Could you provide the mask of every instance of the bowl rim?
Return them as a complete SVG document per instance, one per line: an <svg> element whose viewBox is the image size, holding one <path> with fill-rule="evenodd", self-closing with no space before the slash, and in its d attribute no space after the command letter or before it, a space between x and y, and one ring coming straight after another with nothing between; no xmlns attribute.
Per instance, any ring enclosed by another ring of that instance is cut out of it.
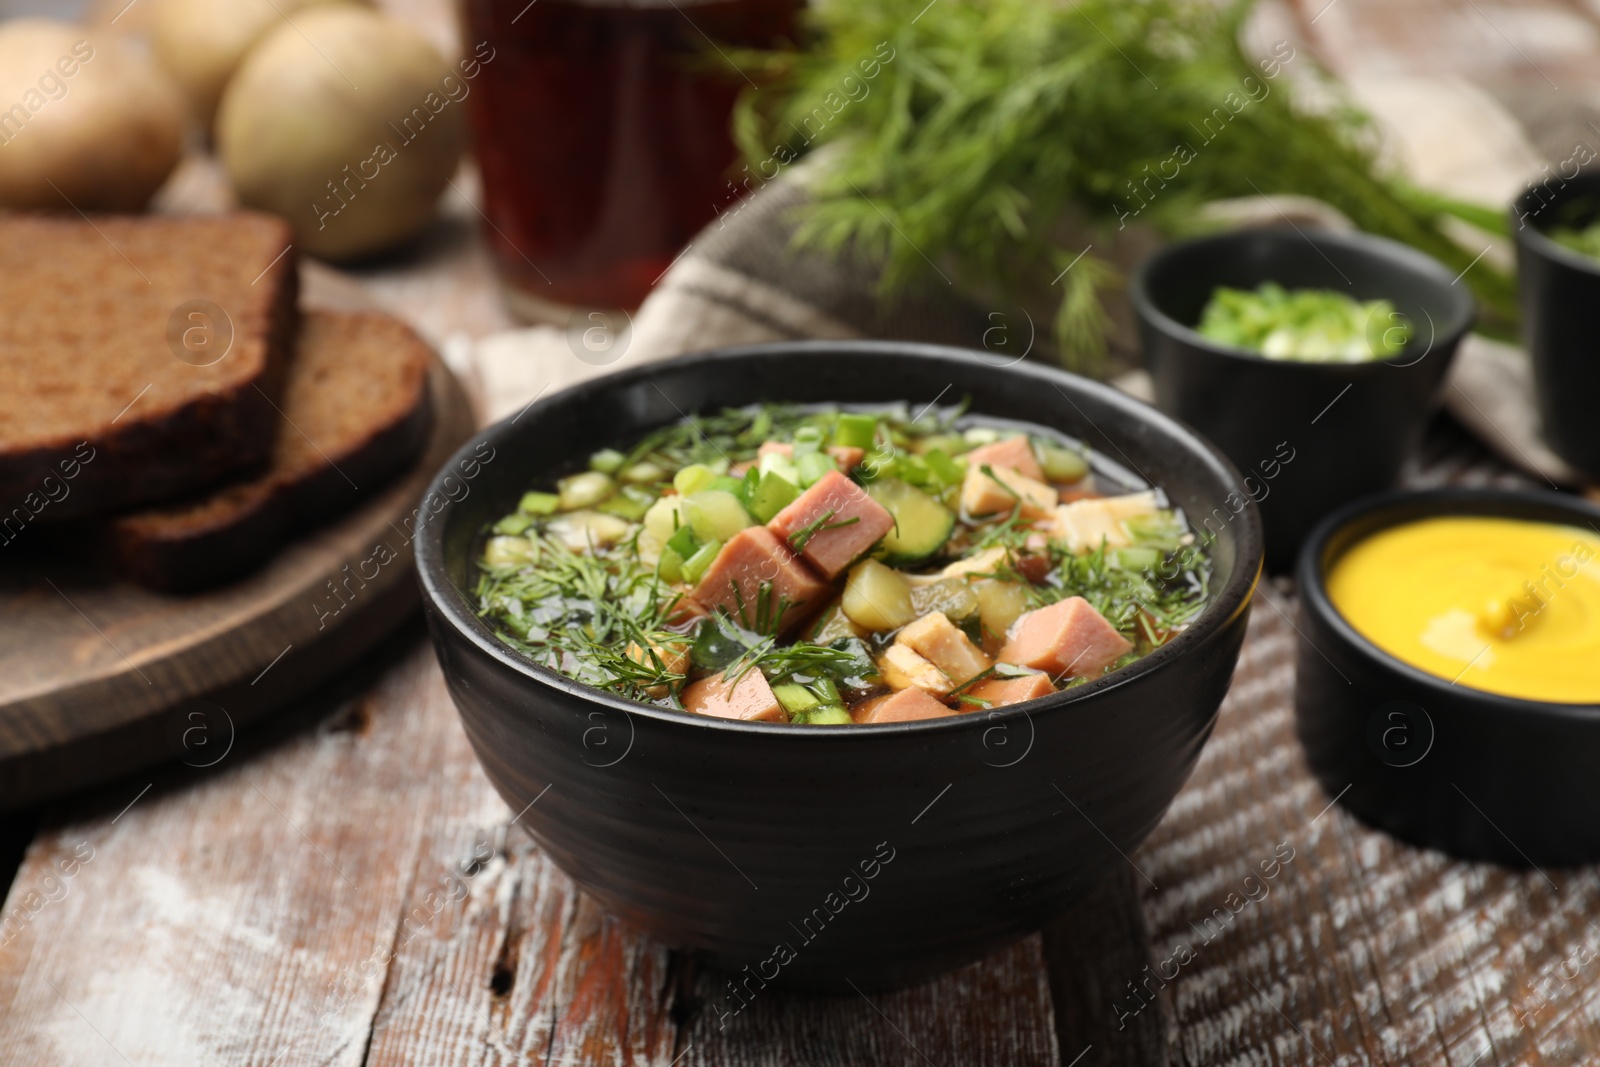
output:
<svg viewBox="0 0 1600 1067"><path fill-rule="evenodd" d="M482 443L502 443L521 418L659 374L665 364L658 360L598 377L540 398L516 415L485 427L463 444L436 474L427 492L447 502L435 513L424 507L415 538L415 562L425 605L456 634L511 671L535 683L629 715L641 715L668 725L745 734L829 739L879 737L972 728L973 716L960 714L932 720L794 728L792 724L723 719L631 701L587 685L525 659L493 636L471 608L470 598L449 582L441 532L456 502L440 491L444 479ZM1156 425L1217 468L1240 490L1242 476L1225 456L1189 426L1112 387L1045 366L1020 364L997 367L977 353L950 346L879 340L799 340L726 347L687 353L668 362L675 367L697 364L708 367L777 355L795 356L817 351L850 351L866 358L889 355L981 367L992 373L1015 374L1058 388L1063 384L1089 392L1127 414ZM980 721L992 725L1004 725L1136 682L1184 654L1216 640L1229 624L1249 607L1263 568L1264 539L1256 506L1245 496L1249 506L1240 514L1236 569L1198 616L1181 634L1152 653L1095 681L1031 701L987 711ZM1061 396L1076 408L1069 394Z"/></svg>
<svg viewBox="0 0 1600 1067"><path fill-rule="evenodd" d="M1454 683L1402 661L1356 630L1332 602L1327 590L1323 559L1328 541L1356 521L1390 511L1392 521L1381 522L1364 536L1411 522L1444 516L1513 517L1502 512L1473 508L1501 504L1532 504L1583 516L1591 526L1600 524L1600 506L1582 498L1549 490L1446 487L1426 490L1396 490L1359 499L1330 514L1312 530L1301 547L1294 572L1304 611L1315 614L1336 636L1374 665L1435 696L1473 705L1492 715L1542 715L1560 719L1593 723L1600 712L1600 702L1566 703L1509 696ZM1420 504L1427 512L1415 511Z"/></svg>
<svg viewBox="0 0 1600 1067"><path fill-rule="evenodd" d="M1536 254L1559 265L1593 277L1600 277L1600 261L1561 244L1549 236L1546 229L1532 222L1525 222L1519 226L1519 221L1527 218L1526 214L1519 214L1519 210L1538 195L1531 188L1512 200L1508 210L1509 221L1515 245L1531 254ZM1586 186L1588 192L1600 193L1600 173L1581 172L1572 178L1559 178L1566 184Z"/></svg>
<svg viewBox="0 0 1600 1067"><path fill-rule="evenodd" d="M1149 276L1174 256L1205 246L1228 249L1246 241L1306 242L1315 250L1319 244L1333 246L1361 255L1386 261L1423 279L1443 283L1446 290L1455 287L1447 268L1433 257L1400 242L1365 232L1304 231L1290 224L1291 228L1273 226L1232 231L1193 238L1168 244L1139 263L1130 278L1129 297L1138 317L1173 338L1208 353L1256 365L1298 368L1298 373L1315 373L1330 376L1371 373L1365 368L1403 369L1421 362L1436 347L1448 352L1471 328L1476 318L1476 303L1468 293L1459 303L1454 320L1435 328L1427 349L1420 355L1411 355L1412 342L1389 358L1349 362L1329 361L1278 360L1211 340L1165 312L1150 293Z"/></svg>

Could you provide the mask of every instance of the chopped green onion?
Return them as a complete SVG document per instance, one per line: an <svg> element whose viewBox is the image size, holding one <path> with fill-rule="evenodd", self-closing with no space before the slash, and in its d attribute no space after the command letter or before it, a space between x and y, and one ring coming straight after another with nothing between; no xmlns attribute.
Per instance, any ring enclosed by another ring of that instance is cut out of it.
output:
<svg viewBox="0 0 1600 1067"><path fill-rule="evenodd" d="M1600 223L1592 223L1582 228L1564 227L1555 227L1546 231L1546 235L1559 244L1572 250L1593 258L1600 258Z"/></svg>
<svg viewBox="0 0 1600 1067"><path fill-rule="evenodd" d="M1197 331L1210 340L1279 360L1314 362L1363 362L1397 355L1411 339L1413 329L1388 300L1357 301L1338 291L1311 289L1289 291L1270 281L1251 291L1217 287L1203 311Z"/></svg>
<svg viewBox="0 0 1600 1067"><path fill-rule="evenodd" d="M1173 511L1163 509L1149 514L1132 516L1124 521L1124 527L1137 546L1169 550L1179 547L1189 530Z"/></svg>
<svg viewBox="0 0 1600 1067"><path fill-rule="evenodd" d="M761 475L756 487L750 494L749 509L754 518L761 523L767 523L798 496L798 491L795 485L780 475L770 472Z"/></svg>
<svg viewBox="0 0 1600 1067"><path fill-rule="evenodd" d="M1112 550L1107 554L1117 568L1129 571L1147 571L1153 569L1160 560L1160 554L1157 549L1149 547L1125 547Z"/></svg>
<svg viewBox="0 0 1600 1067"><path fill-rule="evenodd" d="M658 561L657 572L664 581L675 583L683 580L682 575L683 556L671 547L664 548Z"/></svg>
<svg viewBox="0 0 1600 1067"><path fill-rule="evenodd" d="M542 516L554 514L560 505L560 498L556 494L541 492L526 492L519 502L519 510L530 515Z"/></svg>
<svg viewBox="0 0 1600 1067"><path fill-rule="evenodd" d="M761 456L758 465L758 469L762 475L773 474L783 478L796 486L801 486L801 478L793 460L788 456L775 452L770 452Z"/></svg>
<svg viewBox="0 0 1600 1067"><path fill-rule="evenodd" d="M628 467L621 471L620 477L624 481L636 484L648 484L662 481L666 479L668 472L659 465L651 462L641 462Z"/></svg>
<svg viewBox="0 0 1600 1067"><path fill-rule="evenodd" d="M534 520L532 516L519 512L505 516L494 525L493 529L496 534L515 535L522 534Z"/></svg>
<svg viewBox="0 0 1600 1067"><path fill-rule="evenodd" d="M924 455L936 449L941 450L951 456L957 456L969 451L975 446L960 433L950 434L936 434L923 438L913 446L915 451Z"/></svg>
<svg viewBox="0 0 1600 1067"><path fill-rule="evenodd" d="M682 566L682 580L692 583L698 582L720 552L722 545L720 541L712 540L702 545L690 556L684 559Z"/></svg>
<svg viewBox="0 0 1600 1067"><path fill-rule="evenodd" d="M640 521L655 501L655 496L634 486L624 486L621 492L599 505L598 510L605 513L616 515L631 522Z"/></svg>
<svg viewBox="0 0 1600 1067"><path fill-rule="evenodd" d="M1058 483L1072 483L1080 480L1087 475L1089 469L1087 459L1081 454L1075 451L1050 445L1039 448L1041 466L1048 480Z"/></svg>
<svg viewBox="0 0 1600 1067"><path fill-rule="evenodd" d="M824 704L842 704L841 697L833 680L825 675L814 678L809 684L810 688Z"/></svg>
<svg viewBox="0 0 1600 1067"><path fill-rule="evenodd" d="M681 495L686 496L712 487L718 475L709 466L702 464L691 464L679 470L673 477L673 485Z"/></svg>
<svg viewBox="0 0 1600 1067"><path fill-rule="evenodd" d="M802 487L809 487L829 472L837 469L837 464L833 457L821 452L812 452L797 455L795 465Z"/></svg>
<svg viewBox="0 0 1600 1067"><path fill-rule="evenodd" d="M609 474L615 474L622 466L626 459L622 453L613 449L607 448L594 453L590 459L590 469Z"/></svg>
<svg viewBox="0 0 1600 1067"><path fill-rule="evenodd" d="M923 454L922 459L929 470L943 487L961 483L965 475L965 464L954 459L942 448L933 448Z"/></svg>
<svg viewBox="0 0 1600 1067"><path fill-rule="evenodd" d="M815 426L803 426L795 431L793 443L793 454L797 460L806 453L812 453L820 450L824 441L824 437L820 428Z"/></svg>
<svg viewBox="0 0 1600 1067"><path fill-rule="evenodd" d="M876 438L878 420L877 416L847 413L841 413L838 418L834 432L834 440L837 445L845 447L871 448Z"/></svg>
<svg viewBox="0 0 1600 1067"><path fill-rule="evenodd" d="M692 526L685 524L678 527L666 542L666 548L674 551L685 559L693 555L699 544Z"/></svg>
<svg viewBox="0 0 1600 1067"><path fill-rule="evenodd" d="M795 683L787 683L773 686L772 693L784 710L792 715L820 706L821 702L806 686Z"/></svg>

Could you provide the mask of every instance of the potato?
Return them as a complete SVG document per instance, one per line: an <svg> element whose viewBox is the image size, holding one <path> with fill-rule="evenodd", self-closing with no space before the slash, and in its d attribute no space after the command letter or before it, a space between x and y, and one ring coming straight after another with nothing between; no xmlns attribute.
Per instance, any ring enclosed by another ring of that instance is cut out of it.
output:
<svg viewBox="0 0 1600 1067"><path fill-rule="evenodd" d="M210 132L225 86L253 45L301 9L328 4L356 4L361 0L155 0L150 22L151 42L156 59L179 86L188 100L190 111L203 128Z"/></svg>
<svg viewBox="0 0 1600 1067"><path fill-rule="evenodd" d="M300 250L328 259L345 260L381 252L416 234L433 218L440 193L456 167L466 138L462 100L470 89L419 32L401 21L353 6L314 9L271 32L246 58L224 92L217 119L217 148L241 204L281 215L292 224Z"/></svg>
<svg viewBox="0 0 1600 1067"><path fill-rule="evenodd" d="M0 23L0 207L62 211L136 211L142 209L176 166L182 151L183 103L180 93L159 69L110 34L48 20L21 19Z"/></svg>

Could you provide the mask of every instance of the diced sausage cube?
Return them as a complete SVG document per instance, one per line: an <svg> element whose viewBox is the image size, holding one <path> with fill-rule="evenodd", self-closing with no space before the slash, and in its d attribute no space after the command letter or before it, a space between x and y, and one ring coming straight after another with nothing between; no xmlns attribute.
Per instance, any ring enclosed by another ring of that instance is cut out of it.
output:
<svg viewBox="0 0 1600 1067"><path fill-rule="evenodd" d="M1014 678L989 678L974 685L963 694L986 702L991 709L1035 699L1057 691L1047 674L1037 673Z"/></svg>
<svg viewBox="0 0 1600 1067"><path fill-rule="evenodd" d="M828 446L823 450L838 463L841 470L848 472L860 464L865 456L865 450L855 446ZM758 456L775 453L792 458L794 451L793 443L766 441L758 448Z"/></svg>
<svg viewBox="0 0 1600 1067"><path fill-rule="evenodd" d="M1044 672L1052 676L1094 677L1098 675L1133 647L1097 610L1081 597L1071 597L1021 616L1013 626L1009 638L996 657L997 661Z"/></svg>
<svg viewBox="0 0 1600 1067"><path fill-rule="evenodd" d="M694 598L708 608L721 609L742 626L762 633L771 630L776 620L779 632L787 631L823 605L830 592L793 551L766 527L752 526L737 533L724 545L695 588ZM781 602L784 609L780 620L776 615Z"/></svg>
<svg viewBox="0 0 1600 1067"><path fill-rule="evenodd" d="M686 710L703 715L748 721L787 721L787 717L766 679L758 669L745 670L731 686L721 672L685 686L681 699Z"/></svg>
<svg viewBox="0 0 1600 1067"><path fill-rule="evenodd" d="M877 706L890 698L894 694L890 693L871 697L853 704L849 709L853 720L859 724L870 720L871 715Z"/></svg>
<svg viewBox="0 0 1600 1067"><path fill-rule="evenodd" d="M975 517L1009 514L1020 502L1022 517L1031 519L1052 516L1059 498L1054 488L1014 470L990 466L993 476L986 474L981 466L970 463L963 480L961 503L966 514Z"/></svg>
<svg viewBox="0 0 1600 1067"><path fill-rule="evenodd" d="M897 690L916 688L942 695L950 692L955 687L948 677L934 664L908 646L897 641L886 650L879 661L879 669L885 683Z"/></svg>
<svg viewBox="0 0 1600 1067"><path fill-rule="evenodd" d="M838 462L841 470L848 472L860 465L865 456L865 450L856 446L828 446L825 451Z"/></svg>
<svg viewBox="0 0 1600 1067"><path fill-rule="evenodd" d="M1044 482L1045 475L1026 436L1018 435L977 448L964 455L969 470L977 469L986 464L997 471L1004 470L1015 471L1034 481Z"/></svg>
<svg viewBox="0 0 1600 1067"><path fill-rule="evenodd" d="M868 713L858 721L868 723L900 722L933 719L952 716L957 713L921 689L909 688L896 693L874 704Z"/></svg>
<svg viewBox="0 0 1600 1067"><path fill-rule="evenodd" d="M802 556L828 579L834 578L875 545L894 525L894 517L860 487L838 471L830 471L775 516L767 526L772 532L791 545L799 543Z"/></svg>
<svg viewBox="0 0 1600 1067"><path fill-rule="evenodd" d="M896 643L905 645L933 664L953 683L961 685L990 667L991 663L987 656L972 643L965 633L953 625L943 612L930 612L901 630L896 639Z"/></svg>

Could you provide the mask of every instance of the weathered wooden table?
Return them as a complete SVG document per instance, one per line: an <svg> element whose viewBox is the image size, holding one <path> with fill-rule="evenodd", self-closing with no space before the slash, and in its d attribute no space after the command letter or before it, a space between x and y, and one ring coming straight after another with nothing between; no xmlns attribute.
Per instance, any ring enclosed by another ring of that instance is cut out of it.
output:
<svg viewBox="0 0 1600 1067"><path fill-rule="evenodd" d="M956 974L898 993L842 998L767 996L723 1030L704 1006L715 979L603 914L535 849L478 770L419 627L413 625L316 699L243 736L214 767L171 766L0 824L0 882L16 871L0 922L0 1064L505 1064L1061 1064L1580 1064L1600 1060L1600 870L1509 871L1410 848L1362 826L1311 780L1292 732L1294 596L1271 584L1261 589L1235 682L1195 774L1160 827L1115 875L1052 927ZM1271 24L1318 48L1339 72L1469 73L1508 107L1536 111L1546 92L1586 93L1600 76L1600 34L1591 5L1315 1L1271 11ZM414 260L367 272L372 289L436 340L505 327L464 200L449 225ZM1411 480L1521 483L1458 432L1442 424ZM1558 136L1529 135L1548 151Z"/></svg>

